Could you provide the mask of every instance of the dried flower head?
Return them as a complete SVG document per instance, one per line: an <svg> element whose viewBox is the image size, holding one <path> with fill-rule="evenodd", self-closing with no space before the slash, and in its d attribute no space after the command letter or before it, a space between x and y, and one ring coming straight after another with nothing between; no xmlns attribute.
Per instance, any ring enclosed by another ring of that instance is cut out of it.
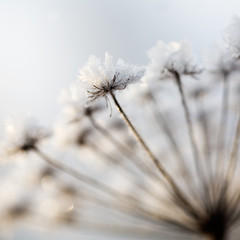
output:
<svg viewBox="0 0 240 240"><path fill-rule="evenodd" d="M207 72L216 76L217 79L227 78L230 74L235 73L235 72L240 70L240 64L233 58L231 56L227 50L226 52L226 49L219 46L217 46L213 48L212 47L210 51L205 54L204 58Z"/></svg>
<svg viewBox="0 0 240 240"><path fill-rule="evenodd" d="M5 153L9 154L13 154L21 152L28 152L35 149L40 142L50 136L50 132L45 128L44 128L37 123L34 119L29 117L24 117L26 118L19 119L15 122L16 121L9 121L6 125L6 140L3 147Z"/></svg>
<svg viewBox="0 0 240 240"><path fill-rule="evenodd" d="M231 23L227 26L223 32L223 36L231 53L233 57L238 58L240 57L240 19L238 16L234 16L236 17L233 17Z"/></svg>
<svg viewBox="0 0 240 240"><path fill-rule="evenodd" d="M87 92L88 97L91 102L101 97L105 97L109 93L118 90L122 90L126 88L128 84L134 83L140 80L144 73L145 68L132 65L125 63L123 60L119 59L115 65L112 57L107 52L105 55L104 63L98 58L94 56L90 57L87 64L80 70L77 83L76 84L77 89L80 86L85 88Z"/></svg>
<svg viewBox="0 0 240 240"><path fill-rule="evenodd" d="M197 74L201 73L202 69L195 64L194 64L190 45L185 42L180 43L176 42L171 42L167 45L161 41L159 41L156 46L149 50L148 55L151 61L147 69L146 75L144 78L148 80L155 79L165 79L174 78L176 73L180 75L191 75L193 76Z"/></svg>

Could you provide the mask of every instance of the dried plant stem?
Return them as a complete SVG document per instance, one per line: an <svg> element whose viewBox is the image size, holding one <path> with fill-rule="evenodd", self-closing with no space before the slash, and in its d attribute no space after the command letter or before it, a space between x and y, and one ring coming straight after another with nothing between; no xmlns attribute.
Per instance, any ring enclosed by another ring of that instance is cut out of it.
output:
<svg viewBox="0 0 240 240"><path fill-rule="evenodd" d="M49 164L54 167L79 180L83 183L84 183L93 187L106 194L114 199L118 202L120 201L123 205L134 210L143 217L147 218L149 222L150 221L158 221L156 222L163 221L168 221L164 217L158 214L157 215L158 209L152 209L155 211L147 211L147 210L140 207L141 201L140 203L139 199L134 197L134 196L122 193L106 185L87 175L69 167L51 158L43 152L36 148L34 150L35 153Z"/></svg>
<svg viewBox="0 0 240 240"><path fill-rule="evenodd" d="M160 109L156 107L159 105L155 97L149 89L148 92L148 93L152 102L154 105L153 114L156 121L159 126L164 132L169 141L177 159L183 163L180 165L186 169L186 164L184 160L184 158L174 137L171 131L171 129L164 115Z"/></svg>
<svg viewBox="0 0 240 240"><path fill-rule="evenodd" d="M174 71L176 81L181 98L182 104L183 107L186 120L189 134L191 144L194 158L195 162L196 169L198 173L202 178L203 180L203 174L202 169L200 166L198 149L194 136L194 132L192 123L189 110L185 96L182 85L181 79L179 74L175 72Z"/></svg>
<svg viewBox="0 0 240 240"><path fill-rule="evenodd" d="M157 168L171 187L174 193L178 203L184 205L184 210L193 217L198 219L200 217L199 215L192 205L186 198L185 196L176 184L172 177L168 173L161 164L151 151L143 139L137 131L123 110L116 98L113 92L109 92L117 108L126 122L129 127L134 134L137 140L142 146L146 152Z"/></svg>
<svg viewBox="0 0 240 240"><path fill-rule="evenodd" d="M151 108L153 109L152 111L155 119L160 128L162 129L166 136L176 157L179 162L181 162L179 167L180 167L181 170L180 171L185 177L185 181L188 185L189 187L190 176L189 172L187 168L186 163L183 156L175 139L172 133L171 129L167 120L162 112L158 107L158 105L155 97L149 89L148 93L154 105L155 106Z"/></svg>
<svg viewBox="0 0 240 240"><path fill-rule="evenodd" d="M226 124L228 110L229 92L229 82L227 78L225 77L223 80L223 87L222 100L221 111L219 127L218 132L217 141L216 158L215 163L216 161L216 170L218 170L219 172L221 165L223 168L222 160L224 159L225 155L225 151L224 144L225 146L226 128Z"/></svg>
<svg viewBox="0 0 240 240"><path fill-rule="evenodd" d="M198 97L196 102L199 104L197 104L198 114L198 118L200 121L200 126L203 134L204 144L203 149L204 147L204 158L208 159L206 160L208 161L204 161L206 166L205 167L205 168L208 172L210 176L212 172L211 165L212 164L208 164L212 156L212 154L210 142L210 137L209 130L210 130L208 121L207 116L207 114L205 110L203 99L201 99Z"/></svg>
<svg viewBox="0 0 240 240"><path fill-rule="evenodd" d="M155 106L152 112L156 121L159 126L163 131L168 139L172 149L175 154L175 156L179 162L181 162L179 166L180 170L180 171L184 177L183 179L185 184L191 191L192 196L194 197L196 202L199 202L200 205L202 203L196 193L194 185L192 184L191 179L190 173L188 170L186 163L177 143L172 133L171 129L167 120L162 112L158 107L158 103L153 93L149 90L148 89L148 94L154 105Z"/></svg>
<svg viewBox="0 0 240 240"><path fill-rule="evenodd" d="M190 141L193 153L194 160L195 166L197 173L202 181L201 182L202 185L206 192L210 193L209 185L208 184L206 178L206 172L204 172L201 163L200 165L200 160L198 148L196 141L194 137L194 131L192 122L189 109L187 103L186 98L184 93L180 75L176 72L174 72L175 76L175 78L178 88L181 98L182 104L184 111L185 117L187 124ZM207 201L207 200L210 201L208 194L205 195L205 200L203 200L203 203Z"/></svg>
<svg viewBox="0 0 240 240"><path fill-rule="evenodd" d="M206 202L210 203L211 201L210 194L211 196L211 190L210 185L212 185L214 180L213 175L213 169L211 163L211 159L212 155L210 143L209 126L207 115L206 111L205 111L203 99L198 96L195 101L196 105L196 109L198 109L198 117L203 136L204 141L203 152L203 156L205 160L202 165L204 169L206 179L203 179L203 186L205 190L205 193L209 193L204 196ZM209 185L208 181L212 183Z"/></svg>
<svg viewBox="0 0 240 240"><path fill-rule="evenodd" d="M110 196L114 198L119 201L119 199L121 199L126 202L131 202L138 203L138 200L132 196L121 193L110 187L85 174L80 172L61 163L51 158L43 152L36 148L35 149L35 153L52 166L60 170L77 179L84 183L89 185Z"/></svg>
<svg viewBox="0 0 240 240"><path fill-rule="evenodd" d="M236 163L239 146L240 130L240 112L239 110L238 122L237 120L237 125L233 142L232 147L231 155L230 156L229 163L227 171L227 175L226 180L229 182L231 182L232 177L233 179L234 172L237 162Z"/></svg>
<svg viewBox="0 0 240 240"><path fill-rule="evenodd" d="M90 117L90 120L94 127L104 136L108 139L109 139L112 144L123 154L124 154L127 159L138 169L143 173L145 174L151 179L155 181L160 181L161 184L165 184L152 168L150 167L144 162L135 155L137 154L133 154L132 150L127 146L126 146L123 144L113 136L112 137L111 133L101 126L95 121L93 117Z"/></svg>
<svg viewBox="0 0 240 240"><path fill-rule="evenodd" d="M116 224L106 224L102 222L92 221L94 220L89 221L81 219L74 219L73 223L78 229L82 229L86 230L87 229L91 230L93 229L96 231L100 231L106 234L110 234L111 235L112 233L116 234L116 233L120 234L120 235L124 233L125 238L127 234L127 236L129 236L133 235L134 237L138 236L142 236L141 237L150 233L153 234L153 233L157 234L158 233L159 235L160 229L156 227L158 226L152 227L154 226L146 226L142 225L138 226L132 226ZM61 218L58 219L61 221Z"/></svg>
<svg viewBox="0 0 240 240"><path fill-rule="evenodd" d="M165 170L158 160L151 151L145 142L139 134L127 116L118 102L115 96L111 91L110 93L111 95L113 100L119 111L128 125L130 129L131 129L138 141L142 146L145 150L155 165L167 180L168 178L170 183L171 182L174 180L170 180L171 178L167 172Z"/></svg>
<svg viewBox="0 0 240 240"><path fill-rule="evenodd" d="M157 194L144 186L145 185L140 182L136 180L138 179L130 178L130 173L132 177L133 175L133 173L130 168L125 166L120 160L118 160L101 149L98 145L91 142L88 142L88 145L93 151L97 155L103 156L103 158L107 164L114 164L114 166L115 172L118 168L121 172L121 176L124 176L124 178L129 180L129 182L133 183L136 188L136 190L139 190L145 192L146 195L146 193L150 196L148 197L154 198L159 201L161 201L161 197Z"/></svg>
<svg viewBox="0 0 240 240"><path fill-rule="evenodd" d="M116 202L110 201L108 199L99 197L99 196L95 194L93 195L88 194L90 193L85 193L88 191L85 189L84 193L79 193L80 206L81 208L81 202L84 201L90 202L108 210L109 211L110 210L122 215L123 215L135 220L141 220L145 222L147 219L147 221L149 224L149 219L151 225L159 225L159 221L161 221L164 219L160 219L158 216L158 221L147 218L146 220L146 216L142 214L141 215L135 206L126 205L120 201Z"/></svg>

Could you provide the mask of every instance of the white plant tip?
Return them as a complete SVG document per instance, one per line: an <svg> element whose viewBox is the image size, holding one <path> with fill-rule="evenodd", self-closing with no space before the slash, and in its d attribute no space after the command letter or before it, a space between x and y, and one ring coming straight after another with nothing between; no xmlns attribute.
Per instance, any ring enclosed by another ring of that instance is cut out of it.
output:
<svg viewBox="0 0 240 240"><path fill-rule="evenodd" d="M109 92L113 92L117 90L122 90L126 88L128 84L134 83L140 80L145 72L145 69L146 68L128 64L119 58L115 65L112 57L107 53L105 53L105 58L103 62L98 58L94 56L90 56L87 63L84 67L80 69L78 80L76 83L76 88L86 89L87 94L90 102L94 101L100 97L106 97Z"/></svg>
<svg viewBox="0 0 240 240"><path fill-rule="evenodd" d="M186 42L179 43L177 42L171 42L166 44L160 40L153 48L148 51L148 56L150 59L150 63L147 68L146 74L144 79L148 81L154 79L168 79L174 78L174 74L176 73L180 75L191 75L193 76L197 74L201 73L202 69L197 66L194 62L194 58L193 58L190 45Z"/></svg>

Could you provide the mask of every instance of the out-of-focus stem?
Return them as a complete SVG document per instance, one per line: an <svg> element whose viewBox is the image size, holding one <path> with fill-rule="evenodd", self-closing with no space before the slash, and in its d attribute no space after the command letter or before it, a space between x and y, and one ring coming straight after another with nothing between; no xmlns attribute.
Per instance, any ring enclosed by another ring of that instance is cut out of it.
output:
<svg viewBox="0 0 240 240"><path fill-rule="evenodd" d="M227 176L226 180L229 182L231 182L231 180L233 177L235 168L237 163L236 164L238 150L239 148L240 129L240 112L239 110L238 122L237 120L237 125L233 142L232 147L231 155L230 156L229 163L227 171Z"/></svg>
<svg viewBox="0 0 240 240"><path fill-rule="evenodd" d="M159 201L161 200L161 197L159 195L152 191L148 188L144 186L145 185L139 182L135 179L131 179L129 178L129 174L133 174L132 173L129 167L126 167L121 161L117 160L119 158L115 158L110 155L102 150L98 145L90 142L88 142L89 148L90 146L93 151L93 152L102 156L103 156L103 159L107 161L105 162L109 164L114 164L114 168L115 170L118 168L122 170L121 175L122 176L127 179L128 177L131 183L132 182L137 189L146 193L151 197L154 198Z"/></svg>
<svg viewBox="0 0 240 240"><path fill-rule="evenodd" d="M129 195L125 195L106 185L87 175L65 165L51 158L43 152L36 148L35 149L35 153L52 166L60 170L77 179L86 184L91 186L108 195L114 198L121 199L124 201L129 202L127 201L134 202L139 202L135 198Z"/></svg>
<svg viewBox="0 0 240 240"><path fill-rule="evenodd" d="M193 185L191 181L191 177L187 167L186 163L177 143L173 135L169 124L167 120L162 112L157 106L158 105L155 97L153 93L149 90L148 93L154 105L156 106L153 111L154 116L158 124L163 130L165 134L168 139L172 149L175 154L176 158L179 162L179 167L181 172L184 177L184 182L188 187L191 191L192 196L195 198L195 201L200 203L201 205L201 202L194 189L194 185Z"/></svg>
<svg viewBox="0 0 240 240"><path fill-rule="evenodd" d="M202 169L199 162L199 155L197 145L194 136L193 124L192 123L188 106L186 100L182 85L181 79L179 74L176 72L174 72L175 78L181 98L182 104L184 111L185 116L187 123L188 130L191 144L194 158L195 162L196 169L199 175L200 176L202 177L203 176Z"/></svg>
<svg viewBox="0 0 240 240"><path fill-rule="evenodd" d="M126 146L119 141L113 136L104 128L99 125L94 119L93 117L90 117L90 120L93 125L100 133L111 141L117 149L121 151L122 154L126 156L129 161L143 173L147 175L150 179L160 181L162 185L163 184L164 184L154 170L153 170L145 163L138 159L136 155L132 153L132 151Z"/></svg>
<svg viewBox="0 0 240 240"><path fill-rule="evenodd" d="M137 140L141 145L144 149L148 155L165 179L170 185L176 197L179 200L179 204L183 205L184 210L193 217L198 219L200 217L198 213L197 213L192 205L186 198L173 179L164 168L157 158L156 158L147 145L136 129L131 122L123 110L116 98L113 92L109 92L116 106L124 119L131 130L134 134Z"/></svg>
<svg viewBox="0 0 240 240"><path fill-rule="evenodd" d="M156 208L154 212L152 211L147 211L147 210L140 207L141 202L135 197L131 195L122 193L106 185L87 175L65 165L51 158L46 154L40 150L36 148L35 147L34 151L36 154L49 164L54 167L79 180L83 183L84 183L99 190L99 191L104 193L116 200L118 202L120 202L125 206L133 209L139 214L143 217L148 218L149 221L166 221L166 219L161 216L162 215L156 214Z"/></svg>
<svg viewBox="0 0 240 240"><path fill-rule="evenodd" d="M226 124L228 109L229 91L229 82L226 76L225 78L224 76L223 83L222 104L221 107L221 113L219 126L217 140L216 159L216 168L217 172L219 171L221 166L223 166L222 161L224 159L225 155L225 149L224 144L225 146L226 128Z"/></svg>
<svg viewBox="0 0 240 240"><path fill-rule="evenodd" d="M184 169L185 167L185 162L183 156L175 139L172 133L169 125L164 115L161 110L156 107L155 107L153 111L154 117L157 123L163 130L166 135L176 156L176 158L182 162ZM156 106L158 105L155 97L149 89L148 94L149 94L154 105Z"/></svg>

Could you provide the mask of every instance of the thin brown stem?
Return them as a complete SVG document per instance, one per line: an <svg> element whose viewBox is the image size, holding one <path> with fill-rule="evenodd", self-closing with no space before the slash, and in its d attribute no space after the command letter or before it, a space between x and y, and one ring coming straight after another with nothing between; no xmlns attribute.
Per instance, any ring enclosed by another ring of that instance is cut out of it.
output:
<svg viewBox="0 0 240 240"><path fill-rule="evenodd" d="M196 107L199 121L202 133L204 143L203 144L203 150L204 158L205 158L209 161L210 161L211 155L210 132L209 132L210 130L209 125L207 111L206 113L205 106L203 96L196 96L195 99ZM211 170L209 168L209 164L207 164L207 170Z"/></svg>
<svg viewBox="0 0 240 240"><path fill-rule="evenodd" d="M150 167L144 162L135 155L137 154L133 154L131 149L123 144L119 141L113 136L112 137L111 133L101 126L95 121L93 117L90 117L90 120L94 127L104 136L111 141L112 144L119 150L120 150L123 155L125 155L128 160L138 169L143 173L147 175L150 179L160 181L161 184L165 184L152 168Z"/></svg>
<svg viewBox="0 0 240 240"><path fill-rule="evenodd" d="M228 110L229 92L229 82L227 78L225 77L223 81L223 87L222 100L221 111L219 127L218 132L217 140L216 159L216 169L219 170L222 165L223 167L222 160L224 159L225 153L225 144L226 130Z"/></svg>
<svg viewBox="0 0 240 240"><path fill-rule="evenodd" d="M182 104L184 110L185 118L187 122L187 124L189 135L193 153L196 169L199 175L200 176L202 177L203 175L202 170L200 166L198 148L194 137L194 133L192 121L190 115L189 109L187 103L183 89L181 80L180 75L176 72L174 72L177 85L180 93Z"/></svg>
<svg viewBox="0 0 240 240"><path fill-rule="evenodd" d="M108 186L89 176L65 165L51 158L46 154L40 150L36 148L35 149L35 153L39 156L49 164L54 167L79 180L83 183L91 186L119 201L120 199L127 204L127 203L131 202L129 203L135 202L133 203L139 202L135 197L125 194L119 192L109 186Z"/></svg>
<svg viewBox="0 0 240 240"><path fill-rule="evenodd" d="M138 141L142 146L153 162L158 169L166 179L171 179L171 178L167 172L165 170L161 164L151 151L143 139L132 124L128 117L127 117L125 113L118 102L115 96L111 91L110 93L111 95L113 100L119 111L123 117L127 124L130 128L134 134ZM168 181L172 182L172 180L170 180Z"/></svg>
<svg viewBox="0 0 240 240"><path fill-rule="evenodd" d="M181 161L182 164L180 165L183 166L186 170L186 164L184 160L184 158L174 137L172 133L169 125L167 121L167 120L162 112L159 108L155 107L153 111L153 114L155 119L157 123L164 132L174 152L177 159ZM152 102L153 102L154 106L158 106L157 101L154 95L149 90L148 93L151 98Z"/></svg>
<svg viewBox="0 0 240 240"><path fill-rule="evenodd" d="M227 181L231 182L232 177L233 179L234 172L237 162L236 163L237 157L237 155L239 147L240 129L240 112L239 110L238 122L237 120L237 125L233 142L232 147L231 155L230 156L229 163L227 171Z"/></svg>
<svg viewBox="0 0 240 240"><path fill-rule="evenodd" d="M111 197L118 202L120 201L123 205L134 210L143 217L147 218L150 221L166 221L164 217L158 214L158 210L156 209L152 209L155 211L149 211L140 207L141 203L137 198L131 195L122 193L106 185L87 175L65 165L51 158L39 149L35 148L34 151L35 153L49 164L54 167L79 180L83 183L88 185L96 189L101 192L106 194Z"/></svg>
<svg viewBox="0 0 240 240"><path fill-rule="evenodd" d="M195 187L191 180L191 176L189 171L188 170L186 163L182 154L179 148L179 146L172 133L169 123L165 117L162 111L157 107L158 103L153 93L152 93L149 89L148 94L154 105L153 114L156 121L165 134L167 138L168 139L172 149L175 154L176 159L179 161L179 166L181 174L185 177L183 179L184 185L188 187L191 192L191 196L195 198L195 202L197 202L200 204L202 204L195 190Z"/></svg>
<svg viewBox="0 0 240 240"><path fill-rule="evenodd" d="M123 118L131 130L134 134L137 140L141 145L148 155L155 165L167 182L168 182L172 189L175 196L179 201L177 202L181 205L183 205L183 210L185 211L193 217L198 219L200 217L192 205L186 198L173 179L164 168L162 165L152 152L131 122L123 110L116 98L113 92L109 92L117 108L121 114Z"/></svg>
<svg viewBox="0 0 240 240"><path fill-rule="evenodd" d="M129 180L136 188L137 191L137 189L144 192L150 196L148 197L151 197L159 201L161 200L161 197L159 195L152 191L143 184L140 182L135 178L130 178L130 176L134 176L134 174L131 170L131 168L125 166L121 160L122 159L116 158L115 158L107 153L103 150L96 144L89 142L88 141L88 145L93 151L93 152L99 155L103 156L103 160L105 160L107 164L114 164L114 169L116 170L118 169L122 171L117 174L121 173L121 176L124 176L124 178Z"/></svg>

